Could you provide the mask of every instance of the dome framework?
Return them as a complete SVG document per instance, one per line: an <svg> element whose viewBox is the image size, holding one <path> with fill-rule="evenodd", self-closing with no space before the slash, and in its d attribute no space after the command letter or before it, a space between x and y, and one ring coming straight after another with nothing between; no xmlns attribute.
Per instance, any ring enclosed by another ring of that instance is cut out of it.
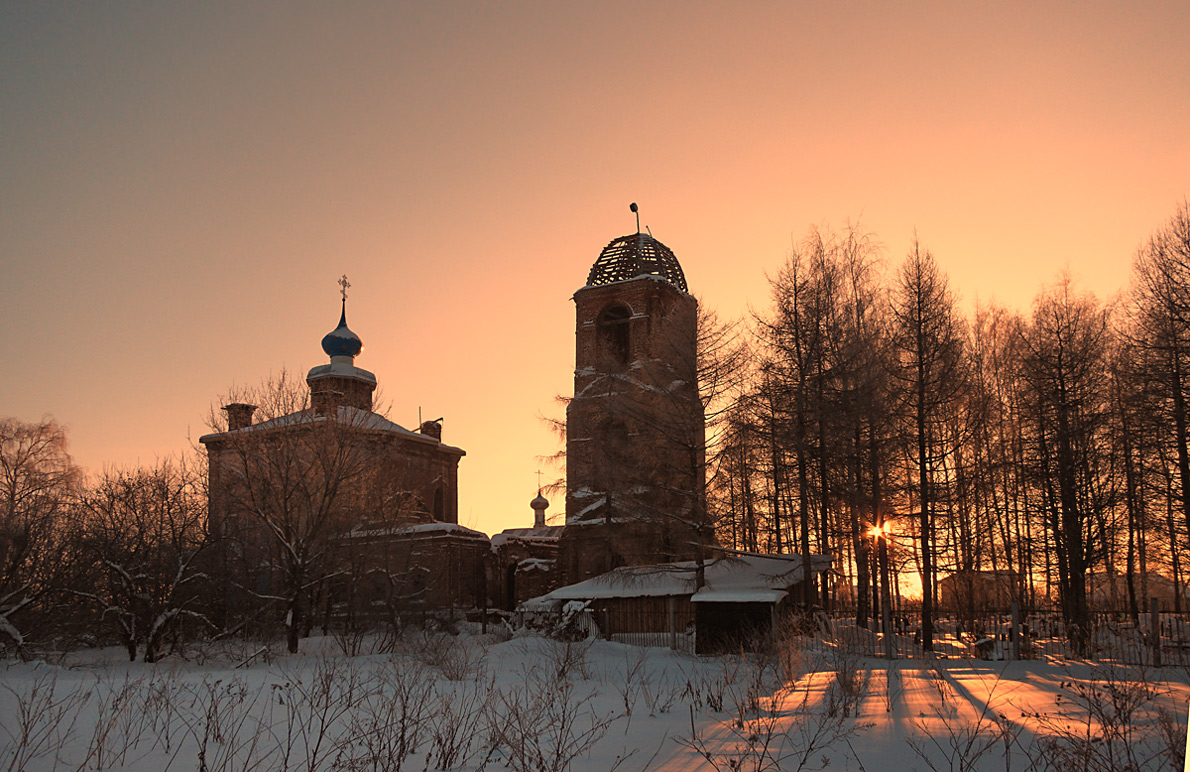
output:
<svg viewBox="0 0 1190 772"><path fill-rule="evenodd" d="M688 292L686 281L681 267L672 250L646 233L637 233L616 238L605 247L591 269L587 281L587 286L599 286L632 279L642 275L653 275L664 279L683 292Z"/></svg>

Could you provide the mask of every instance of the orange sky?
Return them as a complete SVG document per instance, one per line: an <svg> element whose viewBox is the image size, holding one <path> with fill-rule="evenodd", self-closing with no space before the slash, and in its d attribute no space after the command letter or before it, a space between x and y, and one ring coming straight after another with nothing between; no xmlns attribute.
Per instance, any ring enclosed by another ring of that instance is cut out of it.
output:
<svg viewBox="0 0 1190 772"><path fill-rule="evenodd" d="M989 298L1026 311L1036 290L1066 267L1103 298L1125 287L1134 248L1190 193L1190 7L1185 3L1108 4L962 3L387 3L7 4L0 5L0 413L32 421L49 412L67 426L76 460L92 471L184 450L217 395L287 367L301 372L325 361L318 342L338 321L338 275L350 276L349 324L366 342L357 364L376 373L398 424L445 415L444 439L469 451L460 468L460 521L489 533L530 521L539 457L559 448L538 415L562 415L552 398L573 388L573 295L607 241L635 229L628 202L639 202L643 222L678 255L693 292L728 317L767 305L766 279L810 224L843 225L850 217L877 234L894 266L917 229L966 303Z"/></svg>

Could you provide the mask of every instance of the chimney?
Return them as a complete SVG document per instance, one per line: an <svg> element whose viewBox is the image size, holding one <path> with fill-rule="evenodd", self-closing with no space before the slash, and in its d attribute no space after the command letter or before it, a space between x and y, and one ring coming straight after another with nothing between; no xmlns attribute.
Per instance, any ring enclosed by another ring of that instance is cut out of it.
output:
<svg viewBox="0 0 1190 772"><path fill-rule="evenodd" d="M442 436L442 428L441 419L425 421L420 425L420 433L426 436L432 437L440 441Z"/></svg>
<svg viewBox="0 0 1190 772"><path fill-rule="evenodd" d="M252 424L253 414L257 407L253 405L241 403L232 403L227 405L223 409L228 413L228 431L233 431L247 427Z"/></svg>

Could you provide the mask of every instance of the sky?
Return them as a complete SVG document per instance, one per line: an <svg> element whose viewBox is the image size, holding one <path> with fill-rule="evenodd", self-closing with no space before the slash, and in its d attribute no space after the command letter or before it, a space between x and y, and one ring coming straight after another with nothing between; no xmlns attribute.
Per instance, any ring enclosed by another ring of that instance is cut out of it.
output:
<svg viewBox="0 0 1190 772"><path fill-rule="evenodd" d="M1190 193L1190 5L1183 3L664 2L2 3L0 16L0 413L31 422L50 414L66 427L74 460L92 474L188 451L220 395L286 370L301 373L327 361L318 343L338 322L340 274L349 277L348 322L365 343L356 364L375 373L391 419L411 429L418 419L444 417L444 440L468 451L460 466L460 523L489 533L530 524L539 468L547 481L562 474L541 461L561 447L543 418L565 415L556 398L573 392L575 293L606 243L636 229L628 204L680 260L692 292L722 317L746 317L767 307L767 281L811 226L838 228L857 222L880 240L887 269L894 269L916 235L939 261L965 308L991 301L1028 313L1034 294L1065 270L1104 300L1127 288L1134 250Z"/></svg>

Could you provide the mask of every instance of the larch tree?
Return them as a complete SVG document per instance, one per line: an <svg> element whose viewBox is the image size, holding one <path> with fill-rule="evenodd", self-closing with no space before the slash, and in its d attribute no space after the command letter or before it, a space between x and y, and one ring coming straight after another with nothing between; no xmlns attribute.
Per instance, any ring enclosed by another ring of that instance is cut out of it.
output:
<svg viewBox="0 0 1190 772"><path fill-rule="evenodd" d="M1035 302L1031 324L1025 328L1022 373L1028 389L1028 414L1032 429L1034 475L1040 486L1046 525L1055 545L1060 601L1072 646L1081 656L1089 643L1090 621L1087 592L1087 573L1104 548L1102 529L1095 526L1106 503L1102 495L1103 455L1111 450L1107 418L1108 350L1109 336L1108 313L1091 295L1077 293L1069 276L1062 276L1057 285L1042 292Z"/></svg>
<svg viewBox="0 0 1190 772"><path fill-rule="evenodd" d="M1138 360L1138 374L1145 382L1145 390L1153 396L1153 405L1166 420L1166 441L1173 447L1177 471L1178 506L1183 521L1190 530L1190 419L1187 406L1190 389L1190 206L1183 201L1173 217L1140 248L1135 256L1131 297L1132 341Z"/></svg>
<svg viewBox="0 0 1190 772"><path fill-rule="evenodd" d="M947 413L961 397L966 386L964 370L963 322L955 311L955 299L943 274L928 250L916 240L900 269L892 295L892 338L896 357L892 372L900 405L901 435L906 440L913 469L909 486L914 491L918 511L919 545L922 585L922 646L928 651L933 649L933 630L935 570L935 551L932 539L938 494L937 465L943 454L941 428Z"/></svg>

